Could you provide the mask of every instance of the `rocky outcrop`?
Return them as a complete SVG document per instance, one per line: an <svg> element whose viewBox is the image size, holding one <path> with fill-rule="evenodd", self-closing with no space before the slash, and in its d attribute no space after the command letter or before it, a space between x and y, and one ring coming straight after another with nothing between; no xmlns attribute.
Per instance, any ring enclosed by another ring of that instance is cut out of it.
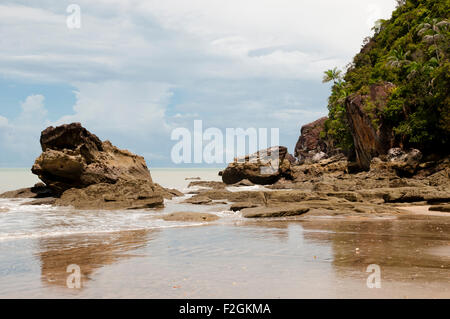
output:
<svg viewBox="0 0 450 319"><path fill-rule="evenodd" d="M291 180L280 179L276 183L254 191L231 191L226 188L222 189L204 189L189 199L191 203L210 205L220 200L231 204L230 210L239 211L245 217L280 217L287 216L292 213L283 213L288 206L294 205L309 208L307 215L329 216L338 215L352 216L371 215L382 216L386 215L409 214L399 206L441 204L442 207L447 207L445 203L450 203L450 158L422 162L422 156L419 151L413 149L407 152L400 149L390 149L387 155L376 157L371 160L369 170L350 174L348 170L348 162L344 155L333 156L313 164L293 165L290 172ZM414 172L412 176L407 172Z"/></svg>
<svg viewBox="0 0 450 319"><path fill-rule="evenodd" d="M246 179L255 184L265 185L266 184L272 184L283 177L288 178L290 177L290 170L293 159L288 153L286 147L282 146L275 146L244 157L236 158L233 163L230 163L226 169L222 173L222 179L225 184L234 184Z"/></svg>
<svg viewBox="0 0 450 319"><path fill-rule="evenodd" d="M43 153L36 159L31 171L38 176L54 193L60 194L71 188L82 188L101 183L113 184L121 180L141 180L152 183L152 179L143 157L133 154L128 151L119 149L107 141L103 142L95 135L86 130L79 122L55 127L50 127L42 132L40 140Z"/></svg>
<svg viewBox="0 0 450 319"><path fill-rule="evenodd" d="M182 196L182 193L174 189L166 189L153 182L143 157L133 154L128 151L119 149L107 141L102 142L99 138L82 127L80 123L74 123L55 127L50 127L42 132L40 141L43 152L36 160L31 170L46 184L40 183L31 188L27 188L1 194L0 198L34 198L34 201L25 203L27 205L47 205L70 206L79 209L103 209L107 210L124 209L136 209L159 208L164 206L164 199L170 199L175 196Z"/></svg>
<svg viewBox="0 0 450 319"><path fill-rule="evenodd" d="M222 182L216 181L193 181L189 183L188 188L195 187L202 187L216 189L224 189L227 185Z"/></svg>
<svg viewBox="0 0 450 319"><path fill-rule="evenodd" d="M346 114L352 136L353 136L357 164L363 169L369 170L372 158L381 155L386 154L388 150L394 146L394 141L391 128L381 121L380 114L386 105L390 93L395 86L391 83L387 82L382 84L374 85L370 86L370 94L366 95L362 95L358 94L349 96L346 100Z"/></svg>
<svg viewBox="0 0 450 319"><path fill-rule="evenodd" d="M246 218L267 218L295 216L301 215L308 212L309 208L303 205L295 204L286 205L275 207L264 207L246 208L241 211L242 216Z"/></svg>
<svg viewBox="0 0 450 319"><path fill-rule="evenodd" d="M34 187L28 188L24 188L16 190L10 191L0 194L0 198L44 198L53 196L53 192L47 187L42 183L38 183L33 186Z"/></svg>
<svg viewBox="0 0 450 319"><path fill-rule="evenodd" d="M136 180L127 181L121 180L114 184L104 183L94 184L82 189L73 188L64 192L56 202L56 205L65 206L72 206L77 209L91 209L106 210L129 209L135 209L158 208L164 207L164 199L163 192L154 184L148 181Z"/></svg>
<svg viewBox="0 0 450 319"><path fill-rule="evenodd" d="M429 209L429 211L447 212L449 212L450 214L450 204L446 204L448 205L443 205L431 206Z"/></svg>
<svg viewBox="0 0 450 319"><path fill-rule="evenodd" d="M212 199L209 198L205 196L194 196L192 197L187 199L183 202L185 203L197 205L203 205L212 204Z"/></svg>
<svg viewBox="0 0 450 319"><path fill-rule="evenodd" d="M328 117L323 117L315 121L307 124L301 127L301 134L296 144L295 149L294 155L299 161L302 164L309 161L316 162L327 157L327 146L325 142L320 135L325 129L325 123Z"/></svg>
<svg viewBox="0 0 450 319"><path fill-rule="evenodd" d="M415 174L421 163L423 156L419 149L412 149L406 152L399 148L393 148L388 151L387 158L390 163L391 167L394 168L399 176L411 176Z"/></svg>

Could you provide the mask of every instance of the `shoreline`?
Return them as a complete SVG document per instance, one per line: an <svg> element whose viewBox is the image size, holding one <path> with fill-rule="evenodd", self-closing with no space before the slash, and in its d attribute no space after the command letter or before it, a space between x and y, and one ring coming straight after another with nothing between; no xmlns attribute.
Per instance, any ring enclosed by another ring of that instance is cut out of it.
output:
<svg viewBox="0 0 450 319"><path fill-rule="evenodd" d="M261 222L247 221L236 224L213 224L203 227L170 228L155 230L124 231L104 234L66 236L62 242L60 237L5 243L0 250L7 258L0 262L0 269L5 270L5 261L11 261L12 255L30 269L24 274L10 270L8 276L0 276L0 297L89 298L236 298L375 298L448 298L450 294L450 285L442 281L450 272L447 256L448 246L441 245L444 238L436 231L425 233L420 229L430 221L418 224L415 219L411 223L404 220L369 220L364 222L365 231L357 231L362 222L339 219L294 220L292 221L274 220ZM75 262L79 265L83 273L81 289L72 290L65 286L67 262ZM380 264L382 271L382 289L369 289L366 285L367 274L366 267L372 263ZM394 242L387 231L392 227L396 229ZM6 252L14 246L18 252L13 254ZM414 249L405 249L413 245ZM448 230L450 223L445 223Z"/></svg>

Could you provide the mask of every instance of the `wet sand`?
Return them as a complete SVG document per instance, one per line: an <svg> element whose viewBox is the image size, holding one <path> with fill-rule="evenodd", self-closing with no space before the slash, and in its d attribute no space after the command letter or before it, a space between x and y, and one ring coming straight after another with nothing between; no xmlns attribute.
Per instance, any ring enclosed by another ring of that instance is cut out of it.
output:
<svg viewBox="0 0 450 319"><path fill-rule="evenodd" d="M0 298L37 298L284 298L450 298L450 219L443 220L439 218L426 220L405 219L366 219L361 221L344 219L308 219L285 221L251 221L215 222L201 226L118 232L93 235L78 235L3 242L0 249ZM79 264L82 274L82 286L79 290L66 288L68 264ZM369 264L378 264L381 269L381 288L367 288L366 281L369 275L366 271Z"/></svg>
<svg viewBox="0 0 450 319"><path fill-rule="evenodd" d="M168 202L162 211L78 211L67 208L22 205L24 200L0 200L0 246L0 298L450 298L450 213L428 212L426 207L407 207L405 215L378 217L360 215L343 217L307 216L262 220L248 220L228 210L229 205L217 205L207 206L182 204L183 197ZM209 222L193 222L163 221L162 216L177 211L193 211L216 214L222 218ZM67 266L77 264L81 271L81 287L72 289L67 287ZM367 288L368 265L379 265L381 272L381 288ZM175 183L181 188L188 185L184 177L195 177L202 172L183 173L182 179L178 178ZM160 176L169 176L163 170Z"/></svg>

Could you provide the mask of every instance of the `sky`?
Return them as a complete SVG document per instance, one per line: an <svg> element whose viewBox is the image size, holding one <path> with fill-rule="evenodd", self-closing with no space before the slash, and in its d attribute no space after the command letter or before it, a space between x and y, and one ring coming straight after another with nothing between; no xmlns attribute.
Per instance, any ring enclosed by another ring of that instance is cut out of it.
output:
<svg viewBox="0 0 450 319"><path fill-rule="evenodd" d="M281 145L286 145L291 153L299 136L301 126L327 114L327 101L331 85L321 83L323 71L335 67L344 68L360 49L364 38L372 34L371 30L376 20L389 18L395 6L395 0L160 0L70 0L1 1L0 6L0 136L0 167L30 167L41 152L39 142L40 132L47 127L77 121L102 139L145 157L150 167L172 167L171 150L177 141L171 140L171 131L182 126L192 131L194 120L202 120L204 129L214 127L224 131L228 128L279 128ZM66 10L71 3L80 7L80 28L68 28L67 19L74 13Z"/></svg>

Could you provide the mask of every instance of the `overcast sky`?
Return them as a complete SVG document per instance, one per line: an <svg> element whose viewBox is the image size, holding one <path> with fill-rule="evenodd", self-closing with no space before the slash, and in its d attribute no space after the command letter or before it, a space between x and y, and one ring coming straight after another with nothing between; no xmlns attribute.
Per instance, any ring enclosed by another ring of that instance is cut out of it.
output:
<svg viewBox="0 0 450 319"><path fill-rule="evenodd" d="M109 139L116 145L144 156L151 167L171 167L170 151L175 142L170 140L170 132L177 127L192 128L194 119L203 120L203 127L234 128L280 128L280 145L285 145L292 153L301 126L327 114L326 104L330 87L321 83L323 71L336 66L343 68L360 49L364 37L372 34L371 28L376 20L389 17L395 6L395 0L160 0L105 0L87 1L26 0L20 1L1 1L0 10L0 167L29 167L40 153L39 140L40 132L48 126L78 121L102 139ZM81 7L81 29L69 29L65 21L69 15L65 10L73 2Z"/></svg>

